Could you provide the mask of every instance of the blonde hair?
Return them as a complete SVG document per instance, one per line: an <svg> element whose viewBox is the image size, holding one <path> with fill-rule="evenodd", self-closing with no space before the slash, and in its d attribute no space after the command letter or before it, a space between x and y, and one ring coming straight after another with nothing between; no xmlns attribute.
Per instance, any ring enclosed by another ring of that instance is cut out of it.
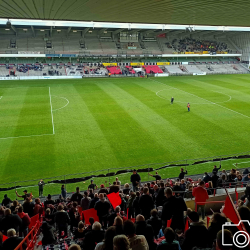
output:
<svg viewBox="0 0 250 250"><path fill-rule="evenodd" d="M117 216L114 221L114 225L118 226L122 225L121 226L123 225L123 221L121 217Z"/></svg>
<svg viewBox="0 0 250 250"><path fill-rule="evenodd" d="M124 186L125 188L129 188L129 184L127 182Z"/></svg>
<svg viewBox="0 0 250 250"><path fill-rule="evenodd" d="M125 235L118 235L114 237L113 242L114 246L119 250L128 250L132 249L130 247L130 243L128 239Z"/></svg>

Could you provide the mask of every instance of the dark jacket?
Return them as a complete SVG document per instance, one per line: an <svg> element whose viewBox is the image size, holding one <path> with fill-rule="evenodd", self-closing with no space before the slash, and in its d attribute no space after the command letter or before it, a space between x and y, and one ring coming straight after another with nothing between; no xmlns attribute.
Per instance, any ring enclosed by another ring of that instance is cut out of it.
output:
<svg viewBox="0 0 250 250"><path fill-rule="evenodd" d="M2 206L6 206L5 207L7 206L12 202L10 198L7 197L3 199L2 202Z"/></svg>
<svg viewBox="0 0 250 250"><path fill-rule="evenodd" d="M221 229L222 231L222 225L226 223L227 221L227 219L225 218L223 219L225 220L220 223L216 223L212 222L211 223L208 229L208 246L211 247L212 247L213 243L216 239L217 234Z"/></svg>
<svg viewBox="0 0 250 250"><path fill-rule="evenodd" d="M208 231L207 229L202 222L200 222L195 223L191 223L190 228L186 231L184 240L181 247L182 250L190 250L194 247L206 248L208 244Z"/></svg>
<svg viewBox="0 0 250 250"><path fill-rule="evenodd" d="M160 218L158 216L154 217L151 216L150 219L149 218L146 222L147 224L152 226L154 233L155 238L157 238L158 235L160 230L162 227L162 222Z"/></svg>
<svg viewBox="0 0 250 250"><path fill-rule="evenodd" d="M141 196L139 200L139 205L141 212L142 215L144 215L144 217L149 218L150 216L150 212L154 207L154 203L153 199L150 195L146 194L145 194Z"/></svg>
<svg viewBox="0 0 250 250"><path fill-rule="evenodd" d="M109 214L110 204L109 202L105 200L105 201L98 200L100 201L96 202L95 207L94 207L96 211L97 209L97 215L100 217L102 217Z"/></svg>
<svg viewBox="0 0 250 250"><path fill-rule="evenodd" d="M164 192L165 188L159 188L158 194L157 195L155 201L157 207L159 206L163 206L164 202L166 198Z"/></svg>
<svg viewBox="0 0 250 250"><path fill-rule="evenodd" d="M43 222L41 229L42 229L43 236L42 241L42 245L56 244L56 240L54 232L55 231L52 226L50 226L47 222Z"/></svg>
<svg viewBox="0 0 250 250"><path fill-rule="evenodd" d="M212 172L215 172L217 174L219 170L220 168L221 170L221 165L218 169L217 167L212 170Z"/></svg>
<svg viewBox="0 0 250 250"><path fill-rule="evenodd" d="M187 174L187 171L184 172L184 171L180 173L178 178L181 180L184 179L185 174Z"/></svg>
<svg viewBox="0 0 250 250"><path fill-rule="evenodd" d="M133 186L137 186L140 181L141 179L140 175L136 173L137 174L132 174L130 178L130 182L131 181ZM138 183L136 183L137 181Z"/></svg>
<svg viewBox="0 0 250 250"><path fill-rule="evenodd" d="M97 196L95 199L95 197L90 201L89 208L89 209L94 208L97 201L99 201L99 199Z"/></svg>
<svg viewBox="0 0 250 250"><path fill-rule="evenodd" d="M164 204L163 206L162 215L162 224L164 228L165 228L167 224L167 220L171 219L172 218L171 228L175 230L176 229L184 229L184 217L183 212L188 210L185 202L182 197L177 197L173 196L169 198L168 198Z"/></svg>
<svg viewBox="0 0 250 250"><path fill-rule="evenodd" d="M29 213L27 214L31 217L33 217L34 213L34 208L35 204L32 202L24 202L23 205L23 212L25 213Z"/></svg>
<svg viewBox="0 0 250 250"><path fill-rule="evenodd" d="M207 182L211 181L211 176L209 176L208 174L204 176L203 180L205 183L209 183Z"/></svg>
<svg viewBox="0 0 250 250"><path fill-rule="evenodd" d="M83 197L84 196L80 193L74 193L71 197L71 201L73 201L74 203L74 201L78 202L79 205L81 201L81 200Z"/></svg>
<svg viewBox="0 0 250 250"><path fill-rule="evenodd" d="M23 239L24 238L18 237L11 237L7 239L3 242L3 248L1 249L6 250L13 250L20 244ZM23 249L27 249L26 248L23 244ZM26 243L25 244L26 246Z"/></svg>
<svg viewBox="0 0 250 250"><path fill-rule="evenodd" d="M134 201L133 202L133 206L132 204L135 214L136 217L139 213L140 215L140 210L139 201L140 197L136 197Z"/></svg>
<svg viewBox="0 0 250 250"><path fill-rule="evenodd" d="M82 198L81 202L81 206L83 211L89 209L89 207L91 200L89 197L85 197L83 198Z"/></svg>
<svg viewBox="0 0 250 250"><path fill-rule="evenodd" d="M152 226L148 224L144 221L140 221L135 223L136 233L137 235L141 235L145 236L146 239L148 243L149 247L150 250L152 249L156 249L156 246L154 242L154 232Z"/></svg>
<svg viewBox="0 0 250 250"><path fill-rule="evenodd" d="M119 192L120 188L118 185L111 185L109 189L109 194L114 192L115 193Z"/></svg>
<svg viewBox="0 0 250 250"><path fill-rule="evenodd" d="M218 186L218 182L219 176L215 175L212 175L211 179L213 186L213 188L216 188Z"/></svg>
<svg viewBox="0 0 250 250"><path fill-rule="evenodd" d="M85 237L83 241L83 249L88 250L94 250L96 246L96 242L97 243L101 242L104 238L104 231L98 230L93 230L89 232L88 232Z"/></svg>
<svg viewBox="0 0 250 250"><path fill-rule="evenodd" d="M9 214L11 215L6 215L0 222L0 226L1 232L2 230L4 234L7 235L7 231L12 228L14 228L16 232L19 232L19 228L21 227L22 223L22 221L20 217L16 214Z"/></svg>
<svg viewBox="0 0 250 250"><path fill-rule="evenodd" d="M69 216L67 212L63 210L64 211L58 211L55 213L55 217L54 218L55 222L57 225L61 225L64 226L69 224L70 222L70 220Z"/></svg>

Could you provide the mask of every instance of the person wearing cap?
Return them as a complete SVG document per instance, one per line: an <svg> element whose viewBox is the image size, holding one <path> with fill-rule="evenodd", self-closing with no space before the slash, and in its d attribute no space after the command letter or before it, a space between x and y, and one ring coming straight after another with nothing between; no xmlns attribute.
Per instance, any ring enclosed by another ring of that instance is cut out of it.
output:
<svg viewBox="0 0 250 250"><path fill-rule="evenodd" d="M101 184L100 187L100 191L99 189L98 194L103 193L108 194L109 193L107 188L105 188L104 184Z"/></svg>
<svg viewBox="0 0 250 250"><path fill-rule="evenodd" d="M139 184L141 180L141 177L140 176L134 168L133 172L132 176L131 174L130 180L132 184L132 188L133 192L136 192L138 189Z"/></svg>
<svg viewBox="0 0 250 250"><path fill-rule="evenodd" d="M22 197L25 201L26 199L27 198L31 199L33 196L32 194L31 196L31 194L26 191L28 190L25 190L23 191L24 195L19 195L17 191L16 192L17 197Z"/></svg>
<svg viewBox="0 0 250 250"><path fill-rule="evenodd" d="M43 195L43 188L45 184L43 180L42 179L38 182L39 192L39 197L42 197Z"/></svg>
<svg viewBox="0 0 250 250"><path fill-rule="evenodd" d="M98 188L96 184L93 183L94 180L92 178L91 183L88 187L88 192L89 190L89 189L93 189L94 190Z"/></svg>

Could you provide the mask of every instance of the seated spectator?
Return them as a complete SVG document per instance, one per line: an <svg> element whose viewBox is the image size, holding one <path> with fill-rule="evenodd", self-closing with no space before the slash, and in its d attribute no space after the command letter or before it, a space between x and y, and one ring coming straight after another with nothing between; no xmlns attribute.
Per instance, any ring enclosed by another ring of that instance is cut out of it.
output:
<svg viewBox="0 0 250 250"><path fill-rule="evenodd" d="M82 200L81 198L81 203L80 203L82 210L83 211L89 209L90 202L91 200L89 196L88 198L88 194L85 190Z"/></svg>
<svg viewBox="0 0 250 250"><path fill-rule="evenodd" d="M209 247L212 247L213 244L216 239L217 233L222 229L222 225L224 225L227 221L227 220L222 214L218 213L214 213L212 216L210 226L208 228L208 243Z"/></svg>
<svg viewBox="0 0 250 250"><path fill-rule="evenodd" d="M164 240L157 246L157 250L167 250L169 249L174 250L178 250L180 249L180 245L178 241L174 239L176 238L175 233L172 228L167 227L164 231L165 240Z"/></svg>
<svg viewBox="0 0 250 250"><path fill-rule="evenodd" d="M42 245L44 245L55 244L56 242L55 233L55 229L50 225L46 222L45 221L42 223L41 230L43 235L42 240Z"/></svg>
<svg viewBox="0 0 250 250"><path fill-rule="evenodd" d="M216 239L216 250L230 250L235 249L231 246L233 246L233 236L231 232L229 230L225 229L222 232L222 230L218 232ZM223 245L225 244L229 245L227 246Z"/></svg>
<svg viewBox="0 0 250 250"><path fill-rule="evenodd" d="M113 249L116 250L131 250L130 245L130 243L128 239L125 235L118 235L114 237L113 242Z"/></svg>
<svg viewBox="0 0 250 250"><path fill-rule="evenodd" d="M2 201L2 206L9 207L12 201L11 200L7 195L6 193L4 196L4 199Z"/></svg>
<svg viewBox="0 0 250 250"><path fill-rule="evenodd" d="M243 172L243 175L248 175L249 173L249 171L247 167Z"/></svg>
<svg viewBox="0 0 250 250"><path fill-rule="evenodd" d="M81 200L83 197L83 196L80 192L80 188L78 187L76 187L76 191L71 197L71 201L75 202L73 201L77 202L78 205L80 205Z"/></svg>
<svg viewBox="0 0 250 250"><path fill-rule="evenodd" d="M99 200L98 195L96 192L94 195L94 198L92 198L89 205L89 209L94 208L97 201Z"/></svg>
<svg viewBox="0 0 250 250"><path fill-rule="evenodd" d="M225 187L227 184L226 175L221 175L221 178L218 179L218 187Z"/></svg>
<svg viewBox="0 0 250 250"><path fill-rule="evenodd" d="M189 213L188 218L190 223L190 227L185 233L185 238L181 247L182 250L191 250L193 247L206 248L208 244L208 231L203 221L201 222L199 222L199 216L197 212L192 211L192 212Z"/></svg>
<svg viewBox="0 0 250 250"><path fill-rule="evenodd" d="M55 214L55 221L57 228L59 231L59 237L62 236L62 232L64 232L64 236L67 236L68 230L68 224L70 223L70 219L68 214L67 212L63 210L63 205L59 205Z"/></svg>
<svg viewBox="0 0 250 250"><path fill-rule="evenodd" d="M92 227L92 231L86 233L85 237L83 241L83 249L88 250L94 250L96 245L96 243L103 241L104 237L104 231L101 230L101 224L99 222L95 222Z"/></svg>
<svg viewBox="0 0 250 250"><path fill-rule="evenodd" d="M127 183L124 185L123 194L128 195L130 191L130 187L128 183Z"/></svg>
<svg viewBox="0 0 250 250"><path fill-rule="evenodd" d="M85 235L84 224L81 220L78 224L78 228L76 229L75 230L73 234L74 236L74 240L76 239L80 239L84 238Z"/></svg>
<svg viewBox="0 0 250 250"><path fill-rule="evenodd" d="M214 192L212 181L210 181L206 184L206 188L208 195L212 195Z"/></svg>
<svg viewBox="0 0 250 250"><path fill-rule="evenodd" d="M21 206L18 207L18 211L17 215L21 218L22 222L22 223L19 229L19 236L21 236L25 237L28 233L28 228L31 221L31 220L28 214L23 212L23 207Z"/></svg>
<svg viewBox="0 0 250 250"><path fill-rule="evenodd" d="M136 235L136 233L135 226L133 222L129 220L128 220L124 222L124 232L127 236L129 240L131 249L134 250L139 250L137 249L144 250L149 250L149 247L146 238L142 235Z"/></svg>
<svg viewBox="0 0 250 250"><path fill-rule="evenodd" d="M189 198L193 198L192 191L193 193L193 186L191 185L189 185L188 190L187 189L184 195L184 198L191 199Z"/></svg>
<svg viewBox="0 0 250 250"><path fill-rule="evenodd" d="M118 216L116 215L120 215L121 210L120 206L117 206L114 211L115 212L111 212L113 213L109 214L107 218L109 228L111 226L113 226L115 218Z"/></svg>
<svg viewBox="0 0 250 250"><path fill-rule="evenodd" d="M29 198L26 198L23 204L23 211L26 213L28 213L29 217L33 217L34 213L34 208L35 204L32 202L31 201Z"/></svg>
<svg viewBox="0 0 250 250"><path fill-rule="evenodd" d="M3 243L3 248L1 249L6 250L13 250L22 242L23 238L17 236L15 229L11 228L12 229L8 229L7 234L8 239L6 239ZM26 249L26 243L23 244L23 249Z"/></svg>
<svg viewBox="0 0 250 250"><path fill-rule="evenodd" d="M139 214L136 218L135 229L136 227L136 234L139 235L143 235L146 239L149 246L149 249L156 249L156 244L154 242L154 233L153 229L151 225L146 223L144 216L140 215Z"/></svg>
<svg viewBox="0 0 250 250"><path fill-rule="evenodd" d="M6 235L8 230L10 229L14 229L15 233L17 232L18 234L20 228L22 224L22 221L20 217L16 214L11 214L11 210L7 208L4 213L5 215L3 219L1 220L0 227L0 231L3 232L4 235Z"/></svg>
<svg viewBox="0 0 250 250"><path fill-rule="evenodd" d="M203 180L206 184L207 183L210 181L211 181L211 176L207 174L209 173L205 172L204 175Z"/></svg>
<svg viewBox="0 0 250 250"><path fill-rule="evenodd" d="M156 209L152 209L154 210L151 210L151 215L150 220L149 218L146 222L147 224L152 226L154 233L154 237L157 239L159 232L162 227L162 222L158 215L158 211Z"/></svg>
<svg viewBox="0 0 250 250"><path fill-rule="evenodd" d="M244 176L242 180L246 186L247 182L249 182L250 180L250 174L249 174L245 176Z"/></svg>
<svg viewBox="0 0 250 250"><path fill-rule="evenodd" d="M148 188L144 188L143 190L143 194L140 198L139 201L139 205L141 213L146 219L149 219L150 217L150 212L154 207L154 203L153 199L149 194L149 190Z"/></svg>
<svg viewBox="0 0 250 250"><path fill-rule="evenodd" d="M96 245L95 250L113 250L113 240L114 238L117 234L114 226L110 227L109 227L105 233L104 238L104 240Z"/></svg>
<svg viewBox="0 0 250 250"><path fill-rule="evenodd" d="M123 219L119 216L117 216L114 221L114 225L116 232L117 235L122 234L124 234L123 223Z"/></svg>

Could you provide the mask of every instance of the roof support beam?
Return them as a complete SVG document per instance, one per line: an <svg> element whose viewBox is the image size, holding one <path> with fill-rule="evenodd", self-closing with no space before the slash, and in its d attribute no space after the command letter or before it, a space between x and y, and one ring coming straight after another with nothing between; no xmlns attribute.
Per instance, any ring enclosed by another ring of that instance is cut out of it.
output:
<svg viewBox="0 0 250 250"><path fill-rule="evenodd" d="M36 36L35 31L33 26L31 26L31 30L33 34L33 38L34 37Z"/></svg>
<svg viewBox="0 0 250 250"><path fill-rule="evenodd" d="M52 39L52 36L53 30L51 25L50 30L50 36Z"/></svg>
<svg viewBox="0 0 250 250"><path fill-rule="evenodd" d="M123 31L124 30L126 29L124 28L120 28L122 29L118 29L112 32L113 35L115 35Z"/></svg>
<svg viewBox="0 0 250 250"><path fill-rule="evenodd" d="M142 29L134 29L136 30L132 30L128 32L128 34L132 34L137 32L141 30Z"/></svg>
<svg viewBox="0 0 250 250"><path fill-rule="evenodd" d="M11 28L16 34L17 37L17 32L16 28L12 25L11 24Z"/></svg>
<svg viewBox="0 0 250 250"><path fill-rule="evenodd" d="M89 31L90 28L86 28L82 31L81 30L81 35L84 39L85 34Z"/></svg>
<svg viewBox="0 0 250 250"><path fill-rule="evenodd" d="M67 35L65 36L69 37L70 32L72 28L73 27L69 27L67 30Z"/></svg>
<svg viewBox="0 0 250 250"><path fill-rule="evenodd" d="M98 33L99 34L105 33L103 32L107 30L107 28L103 28L105 29L101 29Z"/></svg>

